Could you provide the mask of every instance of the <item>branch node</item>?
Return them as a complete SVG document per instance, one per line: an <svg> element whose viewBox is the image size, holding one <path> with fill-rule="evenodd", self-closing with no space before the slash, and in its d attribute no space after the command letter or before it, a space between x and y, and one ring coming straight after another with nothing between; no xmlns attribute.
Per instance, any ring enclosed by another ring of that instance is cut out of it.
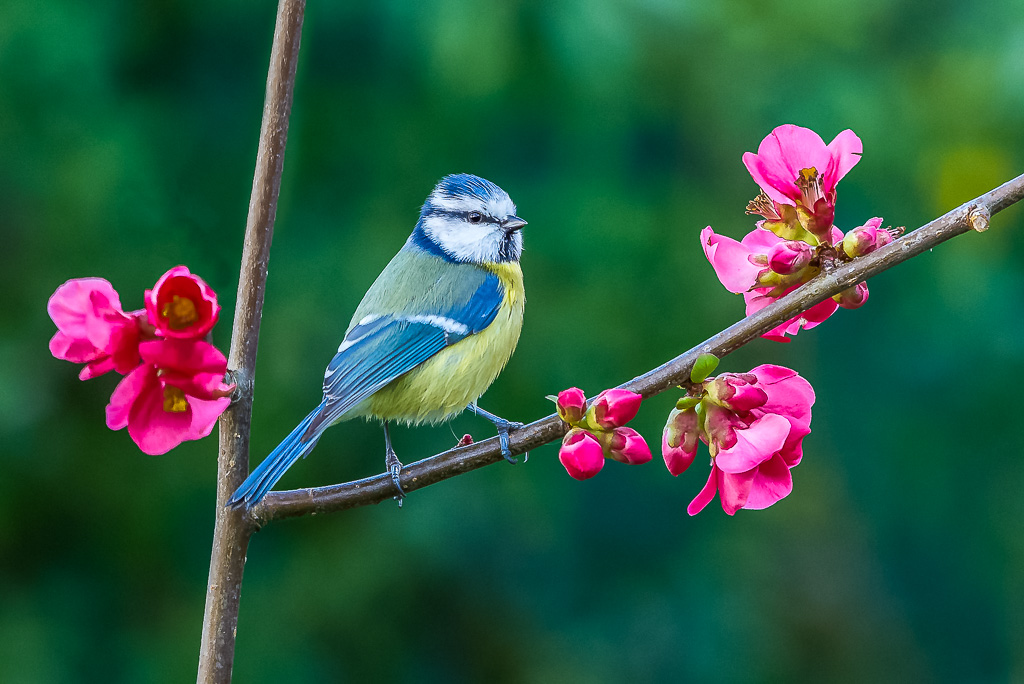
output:
<svg viewBox="0 0 1024 684"><path fill-rule="evenodd" d="M971 228L979 233L988 230L990 223L991 214L988 208L983 205L973 204L968 208L967 215L967 221Z"/></svg>

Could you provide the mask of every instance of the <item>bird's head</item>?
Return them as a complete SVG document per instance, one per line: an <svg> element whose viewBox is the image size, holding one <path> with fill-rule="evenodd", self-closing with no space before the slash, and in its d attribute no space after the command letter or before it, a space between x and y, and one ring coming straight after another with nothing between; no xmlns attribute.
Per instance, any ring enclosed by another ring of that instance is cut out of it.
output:
<svg viewBox="0 0 1024 684"><path fill-rule="evenodd" d="M451 261L467 263L507 262L519 260L522 250L522 238L520 230L527 223L516 215L516 207L507 193L489 181L471 174L453 174L442 179L427 198L412 238L421 247Z"/></svg>

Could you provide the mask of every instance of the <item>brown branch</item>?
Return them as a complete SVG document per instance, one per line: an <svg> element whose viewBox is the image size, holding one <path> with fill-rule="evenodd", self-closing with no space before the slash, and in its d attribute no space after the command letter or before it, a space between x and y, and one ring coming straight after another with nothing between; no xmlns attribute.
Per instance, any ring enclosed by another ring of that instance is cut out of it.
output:
<svg viewBox="0 0 1024 684"><path fill-rule="evenodd" d="M693 364L700 354L709 353L721 358L785 321L849 287L930 249L944 241L971 230L984 231L991 216L1024 198L1024 179L1022 175L948 213L879 250L828 271L767 307L740 321L678 357L622 385L647 397L655 395L687 380ZM332 486L270 493L251 513L253 523L259 526L276 519L337 511L381 502L397 494L388 474L382 474L370 478ZM402 486L408 492L502 460L497 439L491 439L447 451L406 466L402 472ZM555 415L550 415L512 433L510 445L513 453L522 453L559 438L564 434L565 426Z"/></svg>
<svg viewBox="0 0 1024 684"><path fill-rule="evenodd" d="M230 352L228 363L237 386L236 399L220 418L219 431L220 437L214 534L197 679L199 683L222 683L231 681L241 584L248 542L254 529L249 518L225 507L226 501L247 475L254 372L267 273L267 268L279 193L305 5L305 0L280 0L274 33L255 171L245 235Z"/></svg>

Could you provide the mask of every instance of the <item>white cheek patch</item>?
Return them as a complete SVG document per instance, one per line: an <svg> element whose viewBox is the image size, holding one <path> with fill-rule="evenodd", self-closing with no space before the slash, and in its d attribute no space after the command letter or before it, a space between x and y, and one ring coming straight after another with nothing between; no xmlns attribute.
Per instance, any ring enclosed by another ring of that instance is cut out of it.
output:
<svg viewBox="0 0 1024 684"><path fill-rule="evenodd" d="M460 219L443 216L428 216L423 221L424 232L432 241L457 260L477 263L497 260L503 231L494 224L486 222L472 224Z"/></svg>

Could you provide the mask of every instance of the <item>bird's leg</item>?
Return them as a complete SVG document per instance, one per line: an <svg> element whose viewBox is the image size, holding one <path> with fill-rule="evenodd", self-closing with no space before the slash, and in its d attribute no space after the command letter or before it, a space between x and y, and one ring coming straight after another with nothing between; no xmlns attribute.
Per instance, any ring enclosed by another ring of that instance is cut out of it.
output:
<svg viewBox="0 0 1024 684"><path fill-rule="evenodd" d="M518 464L517 459L512 456L509 445L509 431L512 429L518 429L524 427L524 423L508 421L489 412L481 408L474 403L470 403L467 408L472 412L491 421L498 431L499 441L502 456L511 464ZM524 455L524 461L528 460L529 454L527 451Z"/></svg>
<svg viewBox="0 0 1024 684"><path fill-rule="evenodd" d="M405 496L405 493L400 482L400 474L403 467L392 446L388 429L388 425L387 421L383 421L383 425L385 437L386 447L385 461L387 469L395 486L398 491L398 495L394 497L398 502L399 507L401 507Z"/></svg>

